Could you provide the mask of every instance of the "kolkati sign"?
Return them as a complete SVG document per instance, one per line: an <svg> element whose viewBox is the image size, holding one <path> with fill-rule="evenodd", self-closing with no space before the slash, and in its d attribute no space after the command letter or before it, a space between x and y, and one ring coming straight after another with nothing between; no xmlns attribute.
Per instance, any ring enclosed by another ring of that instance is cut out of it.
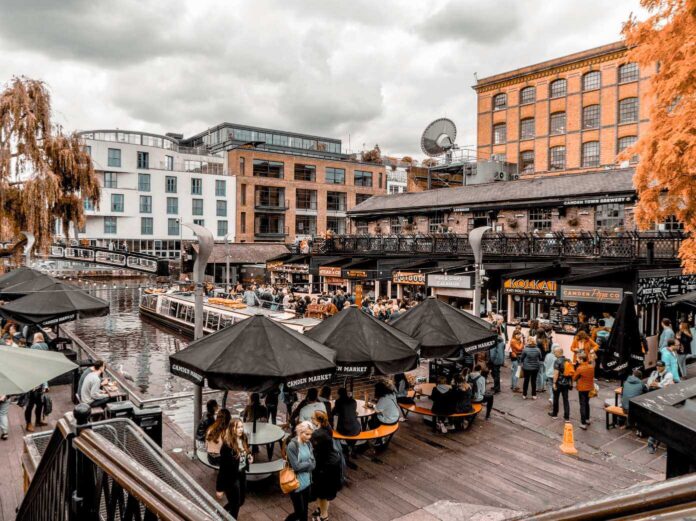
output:
<svg viewBox="0 0 696 521"><path fill-rule="evenodd" d="M341 268L339 267L330 267L326 266L328 267L320 267L319 270L319 275L321 276L332 277L341 277Z"/></svg>
<svg viewBox="0 0 696 521"><path fill-rule="evenodd" d="M623 298L623 288L589 287L573 286L561 285L559 299L565 301L591 302L596 303L611 303L620 304Z"/></svg>
<svg viewBox="0 0 696 521"><path fill-rule="evenodd" d="M555 298L557 295L557 282L550 280L524 279L507 279L504 281L503 292L506 294L532 296L542 296Z"/></svg>
<svg viewBox="0 0 696 521"><path fill-rule="evenodd" d="M472 276L468 275L455 275L433 274L427 275L427 283L428 287L443 288L472 289Z"/></svg>
<svg viewBox="0 0 696 521"><path fill-rule="evenodd" d="M414 272L403 272L399 271L393 273L392 278L392 282L398 284L425 285L426 281L426 277L425 274Z"/></svg>

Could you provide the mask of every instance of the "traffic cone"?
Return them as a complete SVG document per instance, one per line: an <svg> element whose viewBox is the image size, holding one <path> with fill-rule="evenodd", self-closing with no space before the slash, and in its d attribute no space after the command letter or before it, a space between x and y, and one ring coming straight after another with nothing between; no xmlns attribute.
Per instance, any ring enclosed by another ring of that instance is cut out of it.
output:
<svg viewBox="0 0 696 521"><path fill-rule="evenodd" d="M566 422L564 426L563 442L560 446L561 451L565 454L572 455L577 455L578 452L575 446L574 442L573 427L572 423Z"/></svg>

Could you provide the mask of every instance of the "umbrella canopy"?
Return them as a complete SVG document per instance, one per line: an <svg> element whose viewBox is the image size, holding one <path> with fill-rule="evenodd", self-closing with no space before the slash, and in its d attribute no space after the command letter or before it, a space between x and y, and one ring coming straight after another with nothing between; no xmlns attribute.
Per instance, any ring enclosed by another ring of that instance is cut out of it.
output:
<svg viewBox="0 0 696 521"><path fill-rule="evenodd" d="M13 395L27 392L47 381L62 375L73 370L78 366L66 358L62 353L35 349L17 348L3 345L0 349L0 395Z"/></svg>
<svg viewBox="0 0 696 521"><path fill-rule="evenodd" d="M620 305L606 345L605 369L623 376L636 367L643 367L644 357L641 334L640 334L634 301L632 294L626 293Z"/></svg>
<svg viewBox="0 0 696 521"><path fill-rule="evenodd" d="M262 315L257 315L193 342L185 349L170 356L170 371L201 386L207 378L209 387L216 389L256 391L263 392L282 382L288 388L299 388L318 385L330 380L335 373L335 352L318 342Z"/></svg>
<svg viewBox="0 0 696 521"><path fill-rule="evenodd" d="M108 314L109 308L108 302L93 296L75 286L54 281L52 284L7 304L0 308L0 314L9 319L25 324L33 324L46 326L58 324L82 318L104 316Z"/></svg>
<svg viewBox="0 0 696 521"><path fill-rule="evenodd" d="M356 307L350 307L323 321L304 334L336 351L337 372L342 375L355 376L363 376L375 373L385 375L400 373L414 369L418 363L418 341L365 313Z"/></svg>
<svg viewBox="0 0 696 521"><path fill-rule="evenodd" d="M394 320L390 325L421 342L421 356L425 358L441 358L453 356L461 349L470 354L490 349L496 342L497 335L493 325L479 319L468 313L459 310L440 300L431 297L425 300Z"/></svg>
<svg viewBox="0 0 696 521"><path fill-rule="evenodd" d="M20 267L0 276L0 290L12 285L30 280L42 274L37 271L27 267Z"/></svg>
<svg viewBox="0 0 696 521"><path fill-rule="evenodd" d="M60 282L54 278L39 272L34 272L34 276L18 275L17 278L26 277L25 280L17 280L12 282L4 287L0 286L0 297L7 300L16 299L35 292L43 290L51 285Z"/></svg>

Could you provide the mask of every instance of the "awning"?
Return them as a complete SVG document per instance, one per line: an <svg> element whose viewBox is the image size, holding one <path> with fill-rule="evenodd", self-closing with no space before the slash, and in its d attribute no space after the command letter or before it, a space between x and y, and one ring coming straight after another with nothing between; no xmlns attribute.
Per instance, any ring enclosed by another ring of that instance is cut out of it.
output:
<svg viewBox="0 0 696 521"><path fill-rule="evenodd" d="M670 297L663 302L666 307L671 307L680 305L696 309L696 291L694 291Z"/></svg>
<svg viewBox="0 0 696 521"><path fill-rule="evenodd" d="M557 280L568 274L570 271L570 267L566 265L560 265L556 263L548 263L540 265L534 267L508 273L502 278L507 279L524 279L537 278L542 275L546 276L549 275L554 275L553 278Z"/></svg>
<svg viewBox="0 0 696 521"><path fill-rule="evenodd" d="M282 261L283 264L308 264L309 255L299 255L283 254L278 256L271 258L267 260L268 263Z"/></svg>

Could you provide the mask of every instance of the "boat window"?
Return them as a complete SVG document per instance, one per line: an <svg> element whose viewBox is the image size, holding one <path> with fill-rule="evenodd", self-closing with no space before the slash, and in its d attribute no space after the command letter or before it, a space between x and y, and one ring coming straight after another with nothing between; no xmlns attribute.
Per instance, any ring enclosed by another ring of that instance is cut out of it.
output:
<svg viewBox="0 0 696 521"><path fill-rule="evenodd" d="M223 329L232 325L234 325L235 321L234 322L234 317L226 316L221 316L220 329Z"/></svg>
<svg viewBox="0 0 696 521"><path fill-rule="evenodd" d="M183 307L185 307L186 311L184 320L187 322L192 323L194 322L194 307L189 305L187 305Z"/></svg>
<svg viewBox="0 0 696 521"><path fill-rule="evenodd" d="M168 315L172 317L176 317L177 316L178 304L176 301L170 301L170 303L168 311Z"/></svg>
<svg viewBox="0 0 696 521"><path fill-rule="evenodd" d="M213 330L217 330L218 329L220 314L208 311L206 314L206 328Z"/></svg>
<svg viewBox="0 0 696 521"><path fill-rule="evenodd" d="M188 306L184 305L185 304L180 304L178 309L177 318L181 320L186 320L186 317Z"/></svg>

